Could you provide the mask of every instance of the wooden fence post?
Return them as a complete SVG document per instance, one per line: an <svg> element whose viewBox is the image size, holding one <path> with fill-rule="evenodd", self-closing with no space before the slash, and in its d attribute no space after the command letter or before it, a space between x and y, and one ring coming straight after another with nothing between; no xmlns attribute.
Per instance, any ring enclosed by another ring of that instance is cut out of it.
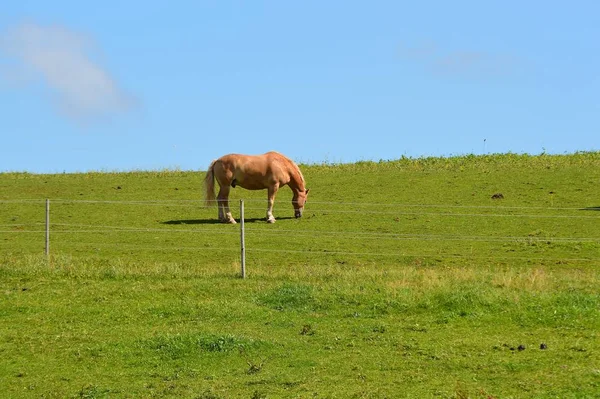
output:
<svg viewBox="0 0 600 399"><path fill-rule="evenodd" d="M49 256L50 231L50 200L46 199L46 218L45 225L46 223L45 242L45 256Z"/></svg>
<svg viewBox="0 0 600 399"><path fill-rule="evenodd" d="M244 201L240 198L240 231L241 237L240 235L241 247L241 275L242 279L246 279L246 275L245 252L245 234L244 211Z"/></svg>

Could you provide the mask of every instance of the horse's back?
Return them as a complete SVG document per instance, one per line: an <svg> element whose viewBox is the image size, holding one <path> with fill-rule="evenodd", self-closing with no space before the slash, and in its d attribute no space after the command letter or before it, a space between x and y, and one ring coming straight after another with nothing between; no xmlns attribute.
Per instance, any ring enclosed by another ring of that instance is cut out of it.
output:
<svg viewBox="0 0 600 399"><path fill-rule="evenodd" d="M225 166L229 168L237 168L246 169L250 171L254 170L260 172L265 171L270 168L282 168L287 169L288 164L292 163L291 160L280 153L275 151L271 151L261 155L229 154L223 156L217 160Z"/></svg>
<svg viewBox="0 0 600 399"><path fill-rule="evenodd" d="M261 155L229 154L223 156L216 161L215 166L215 176L221 185L231 185L235 179L235 184L239 185L244 188L253 190L267 188L275 184L284 185L289 182L289 171L288 164L290 160L278 152L272 151Z"/></svg>

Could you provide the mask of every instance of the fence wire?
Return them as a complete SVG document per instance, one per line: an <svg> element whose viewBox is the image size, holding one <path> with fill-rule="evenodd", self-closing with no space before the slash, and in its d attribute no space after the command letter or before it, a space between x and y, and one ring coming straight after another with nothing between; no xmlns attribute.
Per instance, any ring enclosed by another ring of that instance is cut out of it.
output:
<svg viewBox="0 0 600 399"><path fill-rule="evenodd" d="M570 207L523 207L429 204L351 203L316 201L309 204L328 207L313 207L307 203L306 213L383 215L429 217L516 218L541 218L587 220L600 219L600 216L587 215L539 214L525 212L556 212L560 213L599 209L595 207L580 208ZM352 240L384 240L407 241L411 240L461 242L514 242L527 240L533 242L564 243L600 243L600 237L558 237L455 235L391 233L356 231L341 231L278 229L274 230L246 224L246 230L251 238L269 236L277 236L286 233L299 237L331 237ZM386 252L289 249L271 249L254 246L246 249L252 253L291 253L311 255L335 255L373 257L427 257L471 259L509 259L551 261L596 261L598 257L588 258L559 258L520 256L489 256L446 254L414 254L399 252ZM167 227L159 228L89 224L61 223L50 223L52 235L87 234L170 233L193 234L239 235L239 229L222 230L205 228L179 228ZM91 242L72 242L68 245L83 247L118 247L122 249L131 249L155 251L238 251L238 248L224 247L152 246L123 243ZM85 200L53 199L51 203L68 204L92 204L179 207L200 206L202 200L149 200L145 201ZM0 225L2 234L41 234L47 231L39 229L44 223L12 223ZM32 199L0 200L0 204L43 204L46 200ZM247 210L264 211L266 207L266 200L251 199L246 201L254 203L263 203L265 207L246 207ZM490 210L495 213L475 212L448 212L447 209L458 210ZM351 207L377 207L381 210L363 209L347 209ZM425 212L403 210L403 209L429 209ZM171 225L186 225L185 220ZM431 212L437 208L440 212ZM26 228L37 228L31 231Z"/></svg>

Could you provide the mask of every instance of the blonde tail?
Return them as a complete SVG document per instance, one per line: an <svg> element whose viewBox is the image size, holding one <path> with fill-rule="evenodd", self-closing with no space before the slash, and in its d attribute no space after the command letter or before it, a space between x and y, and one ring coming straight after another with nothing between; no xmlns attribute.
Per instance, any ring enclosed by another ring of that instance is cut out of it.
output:
<svg viewBox="0 0 600 399"><path fill-rule="evenodd" d="M216 199L214 183L214 173L213 168L216 161L213 161L210 165L208 171L207 169L206 175L204 180L205 190L205 203L207 207L211 207L216 203Z"/></svg>

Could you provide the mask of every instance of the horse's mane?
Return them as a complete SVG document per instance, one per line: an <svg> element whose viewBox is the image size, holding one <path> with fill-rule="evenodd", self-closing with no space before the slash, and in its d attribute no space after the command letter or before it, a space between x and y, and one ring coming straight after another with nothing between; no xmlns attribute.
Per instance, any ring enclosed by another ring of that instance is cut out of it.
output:
<svg viewBox="0 0 600 399"><path fill-rule="evenodd" d="M290 160L291 163L296 170L297 174L299 174L300 177L303 184L305 184L305 180L301 171L299 167L295 162Z"/></svg>
<svg viewBox="0 0 600 399"><path fill-rule="evenodd" d="M295 173L297 175L299 175L303 186L304 184L305 186L305 180L301 171L298 165L294 161L280 153L276 153L282 158L283 158Z"/></svg>

